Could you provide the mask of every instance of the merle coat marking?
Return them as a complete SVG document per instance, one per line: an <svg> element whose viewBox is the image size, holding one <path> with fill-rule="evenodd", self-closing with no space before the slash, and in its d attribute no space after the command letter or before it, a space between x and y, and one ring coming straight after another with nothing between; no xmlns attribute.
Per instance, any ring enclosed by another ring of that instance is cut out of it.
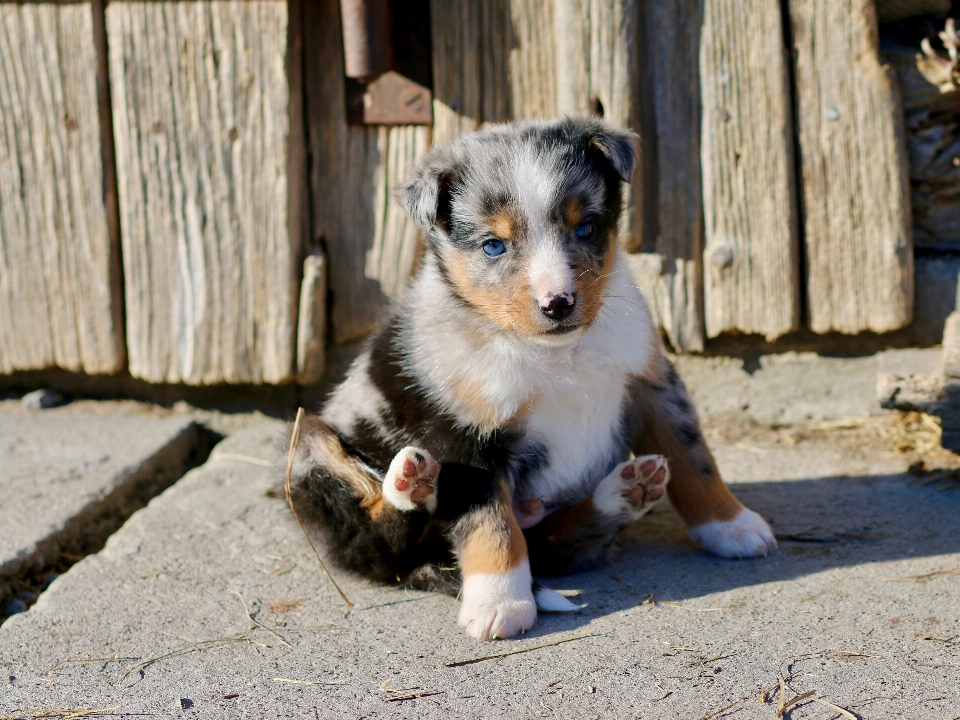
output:
<svg viewBox="0 0 960 720"><path fill-rule="evenodd" d="M615 240L620 211L620 182L630 181L636 137L595 119L569 118L550 122L526 122L494 127L431 150L397 194L428 239L424 262L404 296L323 408L306 426L295 464L294 502L327 539L330 556L342 566L379 581L435 581L456 563L463 578L460 623L478 639L511 636L532 626L537 609L570 609L564 598L532 584L531 573L556 574L592 566L606 559L618 533L666 492L695 539L708 550L730 558L763 555L776 545L765 522L738 502L720 478L682 381L664 356L657 333Z"/></svg>

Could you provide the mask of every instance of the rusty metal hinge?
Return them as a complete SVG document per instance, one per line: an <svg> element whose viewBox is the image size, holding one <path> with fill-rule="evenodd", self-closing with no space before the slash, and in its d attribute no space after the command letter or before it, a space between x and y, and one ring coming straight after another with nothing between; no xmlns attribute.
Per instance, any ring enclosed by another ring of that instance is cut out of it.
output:
<svg viewBox="0 0 960 720"><path fill-rule="evenodd" d="M432 125L432 81L430 50L429 0L341 0L341 9L346 80L346 99L347 119L350 124L415 125Z"/></svg>

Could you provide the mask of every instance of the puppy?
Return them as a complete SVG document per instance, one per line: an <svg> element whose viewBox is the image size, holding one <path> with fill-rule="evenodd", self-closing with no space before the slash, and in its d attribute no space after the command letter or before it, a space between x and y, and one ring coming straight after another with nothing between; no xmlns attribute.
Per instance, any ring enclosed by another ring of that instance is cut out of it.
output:
<svg viewBox="0 0 960 720"><path fill-rule="evenodd" d="M456 562L462 577L460 624L478 640L510 637L534 625L537 609L569 609L569 601L532 583L532 575L553 575L591 567L604 560L620 531L644 514L665 492L701 547L724 557L764 556L777 545L766 522L735 499L720 477L684 385L662 351L659 336L616 242L622 183L630 179L634 165L636 136L592 118L498 125L431 150L396 195L428 239L424 260L402 300L329 398L320 416L307 418L294 466L295 507L325 535L331 557L341 566L381 582L423 581Z"/></svg>

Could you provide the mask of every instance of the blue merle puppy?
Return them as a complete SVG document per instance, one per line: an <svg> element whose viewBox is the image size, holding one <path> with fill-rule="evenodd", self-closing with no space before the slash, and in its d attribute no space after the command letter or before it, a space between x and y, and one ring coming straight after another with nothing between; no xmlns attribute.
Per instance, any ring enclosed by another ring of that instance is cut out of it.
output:
<svg viewBox="0 0 960 720"><path fill-rule="evenodd" d="M634 167L636 136L592 118L500 124L429 151L396 196L428 238L424 262L403 297L318 415L307 419L294 467L294 503L327 539L330 556L343 567L380 582L408 581L455 562L462 577L461 625L478 640L510 637L533 626L538 609L564 610L570 602L532 582L532 575L553 575L591 567L604 560L617 535L666 493L700 546L723 557L765 556L776 544L767 523L734 497L720 477L683 384L662 350L660 339L616 241L621 205L620 183L629 181Z"/></svg>

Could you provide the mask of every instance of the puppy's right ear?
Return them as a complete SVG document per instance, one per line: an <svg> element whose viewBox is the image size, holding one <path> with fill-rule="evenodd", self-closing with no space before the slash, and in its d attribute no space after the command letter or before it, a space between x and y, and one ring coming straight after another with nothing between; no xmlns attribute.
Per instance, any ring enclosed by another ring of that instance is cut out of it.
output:
<svg viewBox="0 0 960 720"><path fill-rule="evenodd" d="M418 165L411 179L399 185L394 189L394 193L407 213L426 234L435 226L447 233L450 214L450 198L453 170L452 158L445 153L434 152L425 157Z"/></svg>

